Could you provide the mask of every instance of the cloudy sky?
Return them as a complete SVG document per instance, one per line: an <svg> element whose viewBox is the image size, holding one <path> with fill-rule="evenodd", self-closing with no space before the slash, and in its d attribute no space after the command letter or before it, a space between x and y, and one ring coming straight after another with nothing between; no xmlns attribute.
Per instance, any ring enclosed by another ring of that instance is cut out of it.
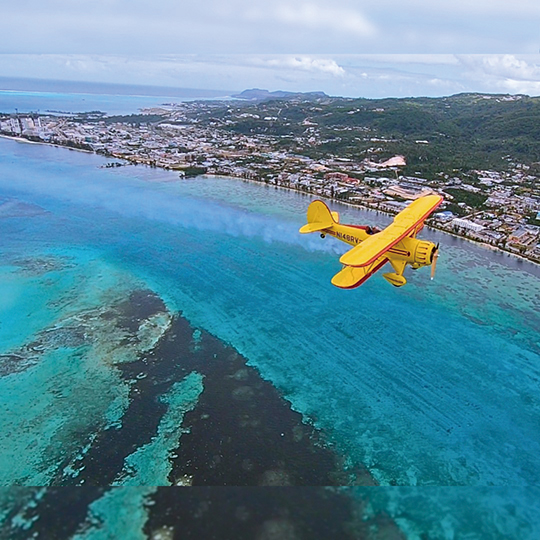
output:
<svg viewBox="0 0 540 540"><path fill-rule="evenodd" d="M0 39L0 76L41 78L214 89L236 91L253 87L302 91L321 90L333 95L377 97L419 95L446 95L465 91L540 94L540 2L536 0L383 0L374 1L355 0L130 0L19 0L3 3Z"/></svg>

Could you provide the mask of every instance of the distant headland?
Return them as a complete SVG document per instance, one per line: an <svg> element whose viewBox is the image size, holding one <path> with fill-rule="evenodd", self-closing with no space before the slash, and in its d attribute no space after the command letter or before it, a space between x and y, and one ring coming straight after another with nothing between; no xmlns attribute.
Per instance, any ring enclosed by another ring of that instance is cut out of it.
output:
<svg viewBox="0 0 540 540"><path fill-rule="evenodd" d="M247 89L238 94L231 96L234 98L255 101L261 101L273 99L299 99L299 98L307 100L312 99L317 99L329 97L325 92L299 92L277 91L271 91L264 89L253 88L255 89Z"/></svg>

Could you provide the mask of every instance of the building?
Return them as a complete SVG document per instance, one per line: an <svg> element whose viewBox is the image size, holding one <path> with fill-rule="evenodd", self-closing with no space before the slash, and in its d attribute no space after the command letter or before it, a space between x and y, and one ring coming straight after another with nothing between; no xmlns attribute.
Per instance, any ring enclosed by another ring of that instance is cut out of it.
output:
<svg viewBox="0 0 540 540"><path fill-rule="evenodd" d="M470 231L474 232L478 232L482 231L485 227L484 226L466 219L458 218L454 218L451 223L452 225L461 229Z"/></svg>

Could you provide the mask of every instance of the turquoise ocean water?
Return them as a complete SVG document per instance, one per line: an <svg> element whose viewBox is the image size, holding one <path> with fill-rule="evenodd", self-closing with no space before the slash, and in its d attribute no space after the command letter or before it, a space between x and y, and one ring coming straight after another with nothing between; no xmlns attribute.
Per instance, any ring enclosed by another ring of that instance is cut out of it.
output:
<svg viewBox="0 0 540 540"><path fill-rule="evenodd" d="M198 99L221 99L230 94L225 91L133 85L33 79L6 77L0 76L0 113L29 112L39 112L43 114L48 111L61 112L86 112L98 110L110 114L132 114L143 108Z"/></svg>
<svg viewBox="0 0 540 540"><path fill-rule="evenodd" d="M139 109L152 107L194 99L193 97L166 96L124 95L87 93L82 92L78 93L6 90L0 90L0 112L9 113L17 112L21 113L38 112L45 115L47 112L74 113L96 111L101 111L113 115L126 115L137 113Z"/></svg>
<svg viewBox="0 0 540 540"><path fill-rule="evenodd" d="M132 166L112 170L99 168L106 160L94 155L48 146L0 140L0 203L6 214L0 218L0 354L9 354L31 340L40 330L83 309L94 309L141 283L159 293L171 309L180 311L195 326L204 328L245 355L264 377L280 389L305 419L321 429L351 465L365 464L382 485L414 486L377 491L370 504L383 507L415 538L422 533L422 521L451 507L457 518L434 526L434 537L452 537L456 530L472 534L481 527L514 537L537 538L540 524L534 523L540 473L540 410L538 394L540 371L540 273L537 266L437 232L423 231L423 237L442 243L436 281L429 281L429 268L407 273L408 286L394 290L378 275L355 291L342 291L330 286L330 278L341 268L337 260L346 247L332 240L298 235L311 197L288 191L232 179L203 177L180 182L174 173ZM63 450L77 451L77 422L120 422L126 395L113 369L85 366L86 358L75 345L67 343L47 362L0 379L1 406L11 411L2 421L0 465L3 484L47 484L53 472L39 454L29 420L19 432L31 401L34 417L48 420L41 432L54 439L59 420L40 390L58 376L72 412L64 411ZM391 220L388 216L334 204L344 221L384 225ZM51 261L62 266L47 273L16 271L24 257ZM28 456L15 472L6 451ZM17 201L19 212L6 211L5 203Z"/></svg>

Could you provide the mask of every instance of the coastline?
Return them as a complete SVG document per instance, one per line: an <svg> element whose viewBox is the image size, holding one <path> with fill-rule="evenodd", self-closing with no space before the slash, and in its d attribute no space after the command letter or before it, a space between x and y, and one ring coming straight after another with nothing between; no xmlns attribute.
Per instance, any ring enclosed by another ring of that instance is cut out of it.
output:
<svg viewBox="0 0 540 540"><path fill-rule="evenodd" d="M269 184L261 180L224 174L204 174L204 176L219 178L226 178L259 184L263 184L269 187L279 188L309 195L315 195L326 201L330 201L356 208L360 208L368 211L377 212L390 216L394 216L397 214L361 203L335 199L322 195L314 194L294 187L275 184ZM487 249L512 256L520 260L529 262L540 267L540 260L533 259L503 248L489 244L480 240L468 237L432 224L425 224L426 227L475 244ZM34 141L27 138L0 134L0 137L16 141L32 144L42 144L59 148L64 148L91 154L101 155L94 151L69 146L64 144L52 143L44 141ZM136 165L144 163L107 153L102 156L123 160ZM157 165L155 167L165 170L173 171L175 170Z"/></svg>
<svg viewBox="0 0 540 540"><path fill-rule="evenodd" d="M263 181L253 179L222 174L205 174L204 176L219 178L227 178L260 184L264 184L271 187L288 190L307 195L314 195L323 200L332 202L355 208L360 208L367 211L381 213L391 217L397 214L388 211L376 208L360 203L354 203L349 201L334 199L321 195L310 193L293 187L274 184L267 184ZM529 262L540 267L540 261L538 261L488 243L459 234L431 224L425 224L426 228L436 231L470 242L487 249L514 257L523 261Z"/></svg>
<svg viewBox="0 0 540 540"><path fill-rule="evenodd" d="M66 145L56 143L52 143L45 141L34 141L29 139L25 137L18 137L7 135L0 133L0 137L3 138L25 143L30 144L44 145L71 150L82 152L90 154L98 154L93 151L80 148L73 147Z"/></svg>

